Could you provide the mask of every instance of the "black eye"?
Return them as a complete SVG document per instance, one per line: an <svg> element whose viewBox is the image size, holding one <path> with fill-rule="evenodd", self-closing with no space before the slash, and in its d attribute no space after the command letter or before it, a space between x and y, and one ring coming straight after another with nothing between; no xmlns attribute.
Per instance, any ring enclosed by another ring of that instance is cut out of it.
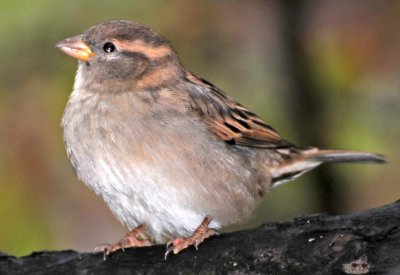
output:
<svg viewBox="0 0 400 275"><path fill-rule="evenodd" d="M113 43L109 42L108 42L104 44L103 47L104 52L109 53L113 52L115 49L115 45Z"/></svg>

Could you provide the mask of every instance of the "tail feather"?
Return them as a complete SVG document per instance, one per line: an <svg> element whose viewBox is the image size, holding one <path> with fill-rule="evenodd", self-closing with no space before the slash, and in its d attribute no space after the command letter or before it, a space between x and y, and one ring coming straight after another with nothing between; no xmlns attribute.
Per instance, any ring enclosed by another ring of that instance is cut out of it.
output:
<svg viewBox="0 0 400 275"><path fill-rule="evenodd" d="M320 150L316 148L308 149L294 152L282 151L281 153L289 156L291 160L283 162L271 168L272 182L271 188L294 179L306 172L324 163L352 162L367 163L385 163L386 161L383 155L364 152L345 150Z"/></svg>
<svg viewBox="0 0 400 275"><path fill-rule="evenodd" d="M354 151L348 150L318 150L315 152L307 153L306 151L304 155L305 159L309 159L322 162L356 162L377 163L385 163L386 161L383 155L376 154L365 152Z"/></svg>

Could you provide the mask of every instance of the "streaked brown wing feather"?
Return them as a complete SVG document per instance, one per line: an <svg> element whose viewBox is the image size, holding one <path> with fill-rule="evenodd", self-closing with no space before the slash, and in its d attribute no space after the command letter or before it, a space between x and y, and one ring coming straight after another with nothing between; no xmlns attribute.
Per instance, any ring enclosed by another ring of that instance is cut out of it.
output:
<svg viewBox="0 0 400 275"><path fill-rule="evenodd" d="M273 128L266 124L257 116L235 101L224 94L221 90L204 80L196 77L188 72L185 79L195 85L189 91L192 102L192 109L196 110L203 118L208 125L211 131L220 139L228 143L243 146L263 148L278 148L291 147L292 144L283 139Z"/></svg>

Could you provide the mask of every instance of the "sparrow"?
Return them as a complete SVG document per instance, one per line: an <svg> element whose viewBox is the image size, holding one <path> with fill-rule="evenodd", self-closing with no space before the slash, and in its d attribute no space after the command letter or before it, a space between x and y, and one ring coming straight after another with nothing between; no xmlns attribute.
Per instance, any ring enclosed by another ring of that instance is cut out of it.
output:
<svg viewBox="0 0 400 275"><path fill-rule="evenodd" d="M185 69L171 45L166 39L148 27L126 20L113 20L90 27L80 35L68 38L55 45L79 62L74 85L62 118L63 135L67 154L77 177L102 198L119 221L129 229L129 233L117 243L98 245L98 249L106 255L119 249L167 243L166 257L171 251L175 254L190 246L197 246L205 239L216 234L221 227L242 222L248 218L269 189L291 180L324 163L333 162L368 162L381 163L385 161L383 156L371 153L346 150L323 150L313 147L299 147L281 137L278 133L255 114L235 101L214 85Z"/></svg>

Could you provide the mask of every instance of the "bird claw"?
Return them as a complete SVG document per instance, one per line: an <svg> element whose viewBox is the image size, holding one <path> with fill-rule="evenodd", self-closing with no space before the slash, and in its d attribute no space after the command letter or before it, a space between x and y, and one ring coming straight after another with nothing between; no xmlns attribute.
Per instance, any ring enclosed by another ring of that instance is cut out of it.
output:
<svg viewBox="0 0 400 275"><path fill-rule="evenodd" d="M171 252L172 250L173 252L174 247L170 245L173 243L171 241L167 243L166 251L164 255L164 258L165 262L168 256Z"/></svg>
<svg viewBox="0 0 400 275"><path fill-rule="evenodd" d="M165 261L169 253L177 254L181 251L192 245L198 250L198 246L207 238L213 235L218 235L219 231L213 228L209 228L208 226L211 220L209 217L206 217L200 225L195 231L191 237L187 238L178 238L172 241L169 241L166 245L166 252L164 256Z"/></svg>
<svg viewBox="0 0 400 275"><path fill-rule="evenodd" d="M106 260L106 257L111 253L115 251L120 249L125 252L125 248L132 247L137 247L150 246L151 242L150 241L145 239L142 239L138 236L144 231L144 227L145 226L141 225L127 234L125 237L118 242L114 244L104 243L106 244L100 244L96 246L93 252L94 253L99 252L103 252L104 254L103 259Z"/></svg>
<svg viewBox="0 0 400 275"><path fill-rule="evenodd" d="M103 260L105 261L107 256L112 252L118 249L117 246L117 244L113 244L105 243L104 244L100 244L96 246L93 252L93 253L102 252L103 252Z"/></svg>
<svg viewBox="0 0 400 275"><path fill-rule="evenodd" d="M169 241L168 243L167 241L166 247L167 251L168 249L171 245L172 243L173 245L173 241Z"/></svg>

